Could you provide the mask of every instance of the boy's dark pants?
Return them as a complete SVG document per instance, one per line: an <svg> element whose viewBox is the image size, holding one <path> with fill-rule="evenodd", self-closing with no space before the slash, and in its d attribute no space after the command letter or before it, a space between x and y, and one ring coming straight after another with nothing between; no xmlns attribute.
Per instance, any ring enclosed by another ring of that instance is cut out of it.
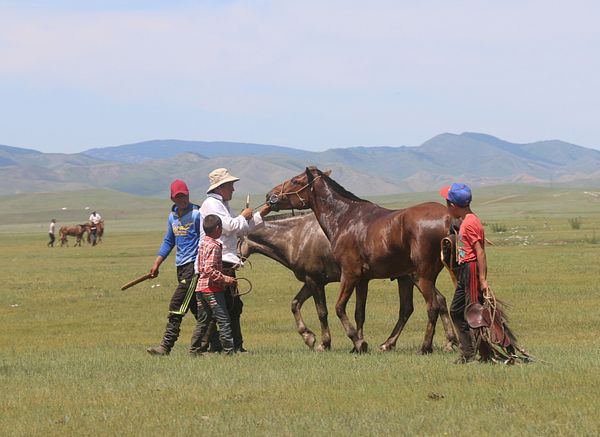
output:
<svg viewBox="0 0 600 437"><path fill-rule="evenodd" d="M243 346L243 339L241 329L241 324L240 320L243 309L243 303L239 296L234 296L235 291L235 287L230 287L225 291L227 308L230 317L234 348L237 351L241 350ZM235 265L227 262L223 262L223 273L228 276L235 277Z"/></svg>
<svg viewBox="0 0 600 437"><path fill-rule="evenodd" d="M53 245L55 241L55 235L51 233L49 233L49 238L48 247L53 247Z"/></svg>
<svg viewBox="0 0 600 437"><path fill-rule="evenodd" d="M482 295L479 288L479 278L478 274L477 263L474 261L459 265L457 277L458 283L452 302L450 311L452 320L458 333L462 351L462 355L467 358L471 358L475 353L469 326L465 317L465 309L473 302L482 302Z"/></svg>
<svg viewBox="0 0 600 437"><path fill-rule="evenodd" d="M209 329L211 321L215 321L218 326L221 343L224 353L232 353L234 349L230 317L226 305L226 291L220 292L197 292L197 321L192 338L192 342L191 353L200 352L198 348L199 340L205 337Z"/></svg>

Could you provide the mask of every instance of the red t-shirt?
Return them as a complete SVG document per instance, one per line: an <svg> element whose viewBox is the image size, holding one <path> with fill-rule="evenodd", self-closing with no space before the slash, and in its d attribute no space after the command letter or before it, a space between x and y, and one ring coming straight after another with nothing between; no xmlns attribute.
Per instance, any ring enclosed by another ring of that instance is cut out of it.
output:
<svg viewBox="0 0 600 437"><path fill-rule="evenodd" d="M466 215L459 229L458 250L458 258L459 263L463 263L476 261L475 244L478 240L483 248L485 245L485 235L483 226L478 218L475 214L470 213Z"/></svg>

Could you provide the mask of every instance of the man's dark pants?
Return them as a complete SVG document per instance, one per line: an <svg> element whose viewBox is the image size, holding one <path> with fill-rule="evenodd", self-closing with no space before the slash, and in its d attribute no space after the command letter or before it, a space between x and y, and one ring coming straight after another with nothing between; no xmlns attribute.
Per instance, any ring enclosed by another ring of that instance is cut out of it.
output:
<svg viewBox="0 0 600 437"><path fill-rule="evenodd" d="M241 329L240 317L243 311L243 303L239 296L234 296L236 289L235 287L229 287L225 292L226 302L231 322L231 327L234 345L234 348L237 352L243 348L243 339ZM235 277L235 264L223 262L223 272L225 275Z"/></svg>
<svg viewBox="0 0 600 437"><path fill-rule="evenodd" d="M53 245L55 241L55 235L53 233L49 233L49 238L48 247L53 247Z"/></svg>
<svg viewBox="0 0 600 437"><path fill-rule="evenodd" d="M198 305L198 316L197 323L192 338L197 339L204 338L209 330L211 323L215 322L218 326L220 339L224 353L232 353L234 348L230 319L228 311L226 307L226 291L220 292L196 292ZM191 353L202 352L194 347L194 340L192 340L192 346Z"/></svg>
<svg viewBox="0 0 600 437"><path fill-rule="evenodd" d="M192 312L195 318L197 318L197 304L196 297L194 292L197 281L197 276L194 270L194 262L190 262L177 267L177 271L178 285L174 292L169 305L169 311L168 320L161 345L168 351L172 349L179 336L181 322L188 309ZM188 293L189 288L192 292L188 307L189 308L185 308L184 302Z"/></svg>

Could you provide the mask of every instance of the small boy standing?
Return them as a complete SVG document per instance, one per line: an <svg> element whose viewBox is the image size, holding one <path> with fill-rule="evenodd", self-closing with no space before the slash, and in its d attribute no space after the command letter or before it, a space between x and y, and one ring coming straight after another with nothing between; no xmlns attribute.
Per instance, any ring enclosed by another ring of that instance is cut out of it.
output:
<svg viewBox="0 0 600 437"><path fill-rule="evenodd" d="M198 320L192 338L190 354L195 356L202 354L201 342L207 332L211 320L215 321L218 326L223 352L232 355L234 351L230 317L226 307L226 298L224 292L227 286L233 285L237 282L234 277L223 275L222 244L218 240L222 234L222 223L219 216L211 214L203 218L203 227L205 234L199 245L197 264L197 268L199 275L196 291L198 306Z"/></svg>
<svg viewBox="0 0 600 437"><path fill-rule="evenodd" d="M455 183L441 189L440 193L446 201L449 215L454 218L462 220L457 240L459 269L457 275L458 283L451 306L451 316L458 333L461 346L461 355L455 363L466 363L474 360L475 352L469 326L465 317L465 309L472 303L483 303L483 293L488 290L487 275L487 265L485 249L485 235L483 227L479 219L470 208L472 194L468 185Z"/></svg>

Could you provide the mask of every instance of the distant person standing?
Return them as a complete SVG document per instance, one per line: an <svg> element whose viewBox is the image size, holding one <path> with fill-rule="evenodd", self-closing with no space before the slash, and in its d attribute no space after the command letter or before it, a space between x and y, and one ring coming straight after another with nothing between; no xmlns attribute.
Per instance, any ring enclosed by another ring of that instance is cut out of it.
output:
<svg viewBox="0 0 600 437"><path fill-rule="evenodd" d="M270 211L269 205L264 205L258 212L254 212L249 208L245 208L239 215L234 216L229 205L234 191L234 183L240 179L232 176L226 168L219 168L212 171L209 175L210 186L207 191L207 197L200 209L203 217L213 214L221 218L222 226L222 234L219 240L222 244L222 263L224 275L235 278L235 269L242 263L237 254L237 245L238 237L245 235L254 228L263 224L263 219ZM242 313L243 303L239 296L235 294L235 287L227 286L225 293L227 308L230 316L235 352L245 352L240 323L240 318Z"/></svg>
<svg viewBox="0 0 600 437"><path fill-rule="evenodd" d="M95 246L97 242L97 229L99 224L102 220L101 216L95 211L93 211L88 220L91 224L90 229L90 235L92 246Z"/></svg>
<svg viewBox="0 0 600 437"><path fill-rule="evenodd" d="M49 247L53 247L55 240L55 234L56 220L54 219L52 219L49 226L49 241L47 245Z"/></svg>

